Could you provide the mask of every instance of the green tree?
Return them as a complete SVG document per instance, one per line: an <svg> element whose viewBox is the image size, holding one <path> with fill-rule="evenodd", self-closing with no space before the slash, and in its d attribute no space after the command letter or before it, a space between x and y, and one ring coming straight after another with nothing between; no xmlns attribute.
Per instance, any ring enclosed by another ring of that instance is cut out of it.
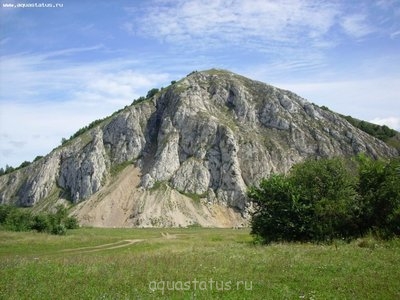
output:
<svg viewBox="0 0 400 300"><path fill-rule="evenodd" d="M44 157L42 156L39 155L38 157L37 155L33 161L35 162L41 159L42 158Z"/></svg>
<svg viewBox="0 0 400 300"><path fill-rule="evenodd" d="M77 219L73 217L69 217L68 215L68 211L65 206L61 205L56 206L56 211L54 214L50 215L51 217L51 222L53 229L56 234L61 234L57 232L62 232L63 230L62 226L66 228L64 229L74 229L79 227Z"/></svg>
<svg viewBox="0 0 400 300"><path fill-rule="evenodd" d="M374 160L362 155L358 157L359 165L359 193L362 199L362 220L364 228L371 228L380 233L385 237L389 237L393 235L400 235L400 175L398 171L400 168L400 159L385 160Z"/></svg>
<svg viewBox="0 0 400 300"><path fill-rule="evenodd" d="M18 169L23 168L30 165L31 163L29 161L25 161L22 163L21 164L18 168Z"/></svg>
<svg viewBox="0 0 400 300"><path fill-rule="evenodd" d="M312 208L312 225L310 232L315 240L323 240L357 235L359 230L357 219L359 204L359 199L357 195L357 180L353 170L349 167L350 163L338 158L331 159L309 160L295 166L290 173L292 184L296 186L299 190L301 201Z"/></svg>
<svg viewBox="0 0 400 300"><path fill-rule="evenodd" d="M291 182L283 175L273 175L268 179L263 179L260 183L258 187L254 186L249 189L248 195L255 205L255 211L253 214L251 224L251 233L259 238L264 242L268 243L273 241L286 240L293 240L304 239L304 228L297 226L302 216L299 212L301 205L298 201L298 194Z"/></svg>
<svg viewBox="0 0 400 300"><path fill-rule="evenodd" d="M75 229L79 228L79 224L77 219L74 217L67 217L64 222L66 229Z"/></svg>
<svg viewBox="0 0 400 300"><path fill-rule="evenodd" d="M345 161L338 159L322 159L320 160L309 160L295 166L288 176L274 175L267 179L262 180L259 186L250 188L248 195L255 205L256 209L252 219L252 233L266 242L285 240L290 241L325 241L341 237L348 238L359 235L358 222L358 215L359 199L356 192L357 182L354 178L353 170L347 167Z"/></svg>
<svg viewBox="0 0 400 300"><path fill-rule="evenodd" d="M27 231L34 230L40 232L45 232L53 234L62 235L66 233L67 229L74 229L79 227L77 219L74 217L69 217L67 209L61 205L57 207L55 213L50 213L32 214L30 210L8 205L0 205L0 226L8 230L17 231Z"/></svg>
<svg viewBox="0 0 400 300"><path fill-rule="evenodd" d="M6 174L10 173L14 171L14 168L12 166L6 165L5 170L5 174Z"/></svg>
<svg viewBox="0 0 400 300"><path fill-rule="evenodd" d="M146 96L147 100L149 98L151 98L159 92L159 89L158 88L154 88L150 90L149 90Z"/></svg>
<svg viewBox="0 0 400 300"><path fill-rule="evenodd" d="M30 229L35 230L39 232L50 232L51 230L51 226L50 221L48 216L43 214L41 214L33 216L33 221Z"/></svg>
<svg viewBox="0 0 400 300"><path fill-rule="evenodd" d="M33 221L32 215L29 210L21 209L11 209L9 212L5 221L5 228L9 230L16 231L29 231L31 228Z"/></svg>
<svg viewBox="0 0 400 300"><path fill-rule="evenodd" d="M11 211L17 209L13 206L7 205L0 205L0 224L4 224L5 223L7 218Z"/></svg>

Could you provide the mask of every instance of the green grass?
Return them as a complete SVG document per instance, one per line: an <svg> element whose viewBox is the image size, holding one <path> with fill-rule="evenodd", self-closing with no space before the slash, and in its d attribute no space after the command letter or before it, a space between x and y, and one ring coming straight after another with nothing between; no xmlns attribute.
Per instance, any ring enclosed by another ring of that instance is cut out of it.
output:
<svg viewBox="0 0 400 300"><path fill-rule="evenodd" d="M199 195L199 194L194 193L186 192L179 191L181 194L187 197L188 197L194 201L194 203L200 204L198 203L200 203L201 199L206 198L207 198L207 192Z"/></svg>
<svg viewBox="0 0 400 300"><path fill-rule="evenodd" d="M133 161L129 160L124 162L123 162L119 164L113 165L111 168L110 173L112 178L114 178L120 173L128 166L133 164Z"/></svg>
<svg viewBox="0 0 400 300"><path fill-rule="evenodd" d="M157 191L159 190L164 191L168 189L168 183L165 181L155 181L154 185L149 189L152 192Z"/></svg>
<svg viewBox="0 0 400 300"><path fill-rule="evenodd" d="M339 242L332 245L298 244L275 244L268 246L254 245L247 230L194 228L184 229L108 229L85 228L69 231L65 237L34 233L20 233L0 231L0 299L398 299L400 295L400 271L398 265L400 258L400 239L386 242L377 241L372 238L356 241L349 244ZM123 240L143 240L129 245ZM176 290L167 290L173 286ZM109 249L116 246L124 247Z"/></svg>

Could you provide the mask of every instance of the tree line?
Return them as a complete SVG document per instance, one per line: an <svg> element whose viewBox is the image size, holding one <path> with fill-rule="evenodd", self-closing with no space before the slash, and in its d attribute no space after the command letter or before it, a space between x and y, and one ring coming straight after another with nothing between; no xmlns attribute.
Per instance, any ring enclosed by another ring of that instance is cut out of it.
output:
<svg viewBox="0 0 400 300"><path fill-rule="evenodd" d="M396 130L392 129L385 125L380 125L361 120L351 117L353 116L338 114L341 117L347 120L350 124L359 129L387 143L391 140L390 139L395 137L399 134ZM327 111L331 111L332 112L329 108L325 106L321 106L320 108Z"/></svg>
<svg viewBox="0 0 400 300"><path fill-rule="evenodd" d="M42 232L59 235L65 235L68 229L75 229L79 227L77 218L68 216L68 210L62 205L58 205L55 212L45 213L33 214L30 209L17 207L9 205L0 205L0 229L3 229L13 231L33 231Z"/></svg>
<svg viewBox="0 0 400 300"><path fill-rule="evenodd" d="M374 160L362 154L351 160L339 158L312 160L308 160L294 166L288 175L274 175L261 181L258 186L252 186L248 191L248 195L253 202L255 209L251 222L251 233L264 244L276 241L331 241L335 239L343 239L350 240L372 232L382 238L389 238L400 235L400 159L396 158L388 160Z"/></svg>
<svg viewBox="0 0 400 300"><path fill-rule="evenodd" d="M6 164L5 168L0 168L0 176L11 173L16 170L21 169L30 165L32 163L28 161L23 161L20 166L14 168L14 167L7 165ZM40 159L44 157L42 156L36 156L36 158L32 161L35 162Z"/></svg>

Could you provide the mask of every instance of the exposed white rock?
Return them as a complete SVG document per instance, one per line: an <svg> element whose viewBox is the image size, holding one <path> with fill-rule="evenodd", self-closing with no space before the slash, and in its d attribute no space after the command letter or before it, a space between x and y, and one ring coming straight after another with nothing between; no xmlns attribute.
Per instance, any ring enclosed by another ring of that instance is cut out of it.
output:
<svg viewBox="0 0 400 300"><path fill-rule="evenodd" d="M248 186L273 173L286 173L296 163L310 157L348 156L363 152L373 157L397 155L397 151L384 143L355 128L335 113L321 109L317 106L294 94L226 71L212 70L203 72L196 72L160 92L152 98L124 109L77 138L56 149L44 158L22 169L0 177L0 203L15 203L21 205L34 205L58 189L75 203L80 202L89 221L89 206L84 204L86 199L95 199L102 201L100 196L105 189L112 194L114 170L127 162L134 162L139 173L125 176L140 176L133 186L125 184L123 190L115 192L128 202L137 203L126 206L127 211L134 216L130 226L173 225L188 224L189 215L181 211L181 221L175 223L170 211L178 211L181 204L190 212L196 208L180 196L197 194L204 202L201 210L207 210L207 204L239 210L245 217L249 208L246 192ZM167 201L159 207L150 206L145 202L157 186L167 187L168 192L156 191L158 200L163 201L161 195L179 200ZM197 215L195 219L206 224L205 215L211 218L209 212ZM160 220L149 219L152 208ZM104 213L104 218L114 218L113 212ZM112 225L112 219L102 224ZM110 202L119 200L106 197ZM166 210L166 203L173 207ZM103 207L114 207L109 203ZM169 216L162 218L163 212ZM208 224L217 224L215 220Z"/></svg>
<svg viewBox="0 0 400 300"><path fill-rule="evenodd" d="M102 187L102 183L107 173L108 158L104 147L103 138L103 132L97 129L92 132L92 141L79 152L77 153L73 152L66 153L61 156L61 161L60 172L58 180L58 185L62 188L70 193L71 200L75 203L87 198L96 192Z"/></svg>
<svg viewBox="0 0 400 300"><path fill-rule="evenodd" d="M182 191L188 193L202 195L208 191L210 183L210 173L206 166L205 167L203 161L193 158L192 159L188 159L182 163L181 167L177 171L172 178L172 186L176 188L178 191Z"/></svg>

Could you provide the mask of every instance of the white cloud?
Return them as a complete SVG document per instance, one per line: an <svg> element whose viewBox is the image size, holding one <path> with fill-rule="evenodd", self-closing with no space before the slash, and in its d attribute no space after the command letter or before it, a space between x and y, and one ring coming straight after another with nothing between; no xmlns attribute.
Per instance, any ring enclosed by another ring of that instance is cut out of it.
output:
<svg viewBox="0 0 400 300"><path fill-rule="evenodd" d="M356 38L361 38L375 31L375 30L372 26L368 24L367 19L367 15L363 14L353 14L355 15L350 15L344 16L342 20L341 25L347 34Z"/></svg>
<svg viewBox="0 0 400 300"><path fill-rule="evenodd" d="M400 30L396 31L390 34L390 38L392 39L395 39L400 36Z"/></svg>
<svg viewBox="0 0 400 300"><path fill-rule="evenodd" d="M154 37L167 42L189 43L197 47L201 44L208 47L219 47L228 44L240 44L243 48L248 42L257 41L260 48L267 49L277 43L282 46L289 46L299 43L299 39L303 41L319 41L333 25L338 12L335 6L322 1L304 1L298 0L280 1L250 0L246 1L228 0L191 0L187 1L179 0L159 2L144 8L140 16L135 9L137 18L136 22L123 25L131 32L134 27L137 33Z"/></svg>
<svg viewBox="0 0 400 300"><path fill-rule="evenodd" d="M31 160L37 155L44 155L59 144L62 137L67 138L77 130L96 119L103 118L126 105L131 104L134 99L145 94L150 88L159 87L170 79L168 74L160 72L153 72L131 60L118 59L80 65L69 62L64 58L80 49L66 49L58 52L44 53L39 55L19 54L2 58L2 63L0 69L0 136L2 137L0 145L0 168L6 164L17 166L24 160ZM88 48L82 51L92 51ZM57 53L58 59L54 59Z"/></svg>
<svg viewBox="0 0 400 300"><path fill-rule="evenodd" d="M204 55L220 57L215 66L221 67L223 57L233 57L241 54L254 56L253 54L263 56L262 60L277 62L283 66L285 72L298 71L312 71L325 66L326 58L323 53L326 49L334 47L338 42L333 38L329 37L329 33L335 25L341 13L339 5L330 1L318 0L288 0L282 1L264 0L166 0L164 1L150 1L143 5L124 9L131 17L122 23L121 28L130 34L133 39L139 35L143 37L156 39L168 49L186 56L190 53L199 60ZM245 63L236 61L227 66ZM257 64L264 63L257 60Z"/></svg>

